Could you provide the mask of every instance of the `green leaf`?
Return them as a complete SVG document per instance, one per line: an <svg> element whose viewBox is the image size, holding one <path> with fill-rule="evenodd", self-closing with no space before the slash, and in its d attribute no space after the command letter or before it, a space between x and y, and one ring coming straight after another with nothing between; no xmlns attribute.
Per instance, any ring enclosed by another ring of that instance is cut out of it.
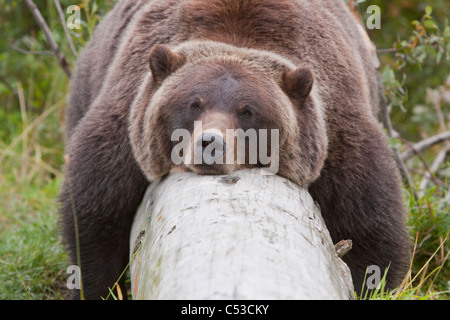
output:
<svg viewBox="0 0 450 320"><path fill-rule="evenodd" d="M450 26L448 25L446 25L444 29L444 37L450 37Z"/></svg>
<svg viewBox="0 0 450 320"><path fill-rule="evenodd" d="M438 65L441 61L444 53L444 50L440 50L437 53L436 58L436 62Z"/></svg>
<svg viewBox="0 0 450 320"><path fill-rule="evenodd" d="M432 20L428 20L424 21L424 26L428 29L438 29L438 28L434 21Z"/></svg>

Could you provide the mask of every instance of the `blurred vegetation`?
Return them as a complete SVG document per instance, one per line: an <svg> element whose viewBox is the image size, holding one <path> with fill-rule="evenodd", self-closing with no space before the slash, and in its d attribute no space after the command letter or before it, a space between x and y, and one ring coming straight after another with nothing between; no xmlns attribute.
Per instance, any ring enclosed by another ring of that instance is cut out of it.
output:
<svg viewBox="0 0 450 320"><path fill-rule="evenodd" d="M61 181L64 150L64 114L68 83L68 79L50 50L45 37L25 4L20 0L0 0L0 22L2 37L0 44L0 244L0 299L63 299L67 293L65 285L68 262L67 256L60 243L57 225L57 195ZM81 29L74 29L70 31L76 50L80 52L88 40L95 27L114 4L112 0L96 1L85 0L79 1L69 1L61 0L61 5L64 11L70 5L78 5L81 9ZM73 69L76 59L69 48L67 40L53 0L35 0L36 4L47 22L58 45Z"/></svg>
<svg viewBox="0 0 450 320"><path fill-rule="evenodd" d="M389 52L379 53L382 64L382 72L385 81L392 79L392 70L402 87L397 94L391 94L393 105L391 117L395 127L404 138L416 141L436 133L436 126L439 122L432 101L432 90L438 90L440 86L445 85L446 81L450 75L450 28L448 19L450 15L450 3L444 0L440 1L422 1L400 0L388 1L374 0L361 3L361 12L365 13L368 5L378 5L381 9L381 30L368 30L370 36L378 49L397 49L397 52ZM446 101L441 106L442 112L448 116L450 99L446 96ZM425 13L429 6L430 14ZM450 88L450 83L447 83L447 90Z"/></svg>
<svg viewBox="0 0 450 320"><path fill-rule="evenodd" d="M397 0L392 1L364 0L359 3L360 11L365 19L372 14L366 10L371 5L378 5L381 9L381 29L368 30L369 36L376 45L381 63L380 69L394 128L398 133L396 142L403 150L410 147L411 142L416 142L450 129L450 2L445 0L439 1ZM405 297L411 293L416 297L421 294L428 298L433 286L438 291L448 291L443 297L449 298L450 282L450 270L448 266L450 218L449 200L450 194L449 186L450 166L450 142L447 141L422 152L405 163L414 182L414 190L406 190L406 197L409 204L409 223L411 236L416 240L415 256L411 272L416 278ZM440 162L436 160L440 154L444 156Z"/></svg>
<svg viewBox="0 0 450 320"><path fill-rule="evenodd" d="M0 25L2 36L0 43L0 204L0 299L64 299L66 294L65 286L67 258L58 238L56 199L61 180L64 152L64 114L68 83L68 79L50 50L45 37L22 0L0 0ZM378 49L381 62L380 68L394 128L398 134L392 141L404 152L413 143L450 129L450 29L449 25L450 5L448 0L421 1L417 0L359 0L359 6L364 22L371 15L365 11L371 4L381 7L381 29L367 30ZM409 209L409 225L412 242L415 242L414 257L410 272L399 290L377 298L430 299L450 298L450 270L448 266L450 217L449 206L449 153L433 168L435 158L450 146L448 142L438 144L407 161L406 165L414 183L414 189L405 189L405 200ZM81 8L81 29L70 30L71 38L79 54L96 26L116 2L111 0L60 0L63 10L74 4ZM53 0L35 0L63 54L73 69L76 58L71 51ZM430 178L423 180L428 173Z"/></svg>

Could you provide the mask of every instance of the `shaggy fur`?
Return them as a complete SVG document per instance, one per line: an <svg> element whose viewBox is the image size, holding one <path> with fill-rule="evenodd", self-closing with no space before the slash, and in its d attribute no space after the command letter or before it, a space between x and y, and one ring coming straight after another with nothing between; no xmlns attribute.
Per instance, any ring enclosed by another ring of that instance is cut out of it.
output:
<svg viewBox="0 0 450 320"><path fill-rule="evenodd" d="M130 136L135 156L140 166L150 181L168 173L172 169L171 152L173 145L171 141L171 132L179 127L191 130L196 117L184 112L193 91L202 94L207 102L203 107L205 111L213 109L234 118L229 121L236 124L226 129L278 129L280 133L280 169L278 173L306 187L318 177L326 156L327 138L320 100L309 94L312 88L313 80L311 71L302 68L296 69L292 63L275 54L259 50L244 49L210 41L188 41L174 48L175 52L158 45L151 51L150 64L153 72L147 76L136 100L131 108L130 127ZM249 99L258 106L257 115L252 122L239 120L237 108ZM213 88L214 79L229 78L239 82L238 89ZM194 167L189 168L195 172L202 173ZM168 69L173 75L167 78ZM224 170L216 173L226 173L230 170ZM151 66L156 63L157 68Z"/></svg>
<svg viewBox="0 0 450 320"><path fill-rule="evenodd" d="M356 21L341 0L138 0L122 0L103 20L80 58L72 79L67 120L67 151L70 160L65 169L64 185L60 196L63 233L73 263L78 265L74 224L74 212L78 221L82 276L85 298L96 299L106 295L127 264L130 229L134 214L151 179L169 172L172 166L167 160L171 127L175 120L181 121L171 98L191 89L188 81L199 83L202 76L214 82L213 74L239 80L247 88L253 88L264 100L259 106L265 126L275 126L281 130L280 174L308 188L319 206L333 240L353 239L353 248L344 258L351 270L356 290L360 290L367 265L378 265L383 271L389 264L388 287L392 288L399 283L407 265L409 251L399 176L381 128L374 115L378 105L377 76L372 56L357 26ZM230 94L218 87L216 94ZM231 104L221 111L234 110ZM205 82L204 90L213 90ZM74 299L80 296L75 290Z"/></svg>

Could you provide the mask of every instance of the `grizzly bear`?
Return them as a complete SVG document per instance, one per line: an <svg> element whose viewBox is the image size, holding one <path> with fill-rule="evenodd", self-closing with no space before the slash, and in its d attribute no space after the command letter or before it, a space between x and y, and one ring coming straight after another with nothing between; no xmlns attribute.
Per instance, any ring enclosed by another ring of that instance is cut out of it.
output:
<svg viewBox="0 0 450 320"><path fill-rule="evenodd" d="M277 130L279 145L277 173L307 188L318 205L334 242L351 238L354 247L344 258L351 271L356 291L363 286L366 267L376 264L383 272L388 266L387 287L392 288L399 284L408 262L409 249L400 179L383 131L376 117L379 102L377 74L372 57L355 19L342 0L166 0L121 0L99 25L80 58L71 80L69 103L66 121L68 160L60 198L63 235L73 264L80 264L85 299L104 298L128 264L130 230L134 215L151 180L179 169L200 174L227 174L243 168L269 165L258 162L250 165L234 163L173 163L173 150L177 142L172 139L173 130L184 129L193 135L192 152L203 152L213 140L223 149L211 154L217 159L225 156L232 148L223 131L230 129ZM194 134L195 121L203 123L203 132ZM74 290L74 298L80 298L80 290ZM268 143L275 138L269 134Z"/></svg>

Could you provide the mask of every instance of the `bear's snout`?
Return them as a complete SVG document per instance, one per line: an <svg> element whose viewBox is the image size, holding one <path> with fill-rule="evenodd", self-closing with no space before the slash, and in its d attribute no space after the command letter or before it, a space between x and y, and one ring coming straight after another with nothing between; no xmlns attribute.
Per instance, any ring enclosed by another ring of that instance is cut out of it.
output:
<svg viewBox="0 0 450 320"><path fill-rule="evenodd" d="M206 131L197 138L195 142L195 150L198 154L203 156L203 159L206 164L212 164L216 160L223 156L226 151L226 144L221 133L217 132Z"/></svg>

